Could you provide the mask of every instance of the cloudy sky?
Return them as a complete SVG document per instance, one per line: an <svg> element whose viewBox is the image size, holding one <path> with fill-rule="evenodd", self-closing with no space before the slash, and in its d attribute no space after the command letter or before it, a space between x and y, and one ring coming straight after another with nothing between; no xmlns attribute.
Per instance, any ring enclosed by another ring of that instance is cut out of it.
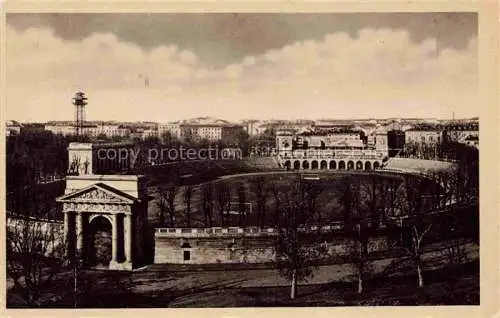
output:
<svg viewBox="0 0 500 318"><path fill-rule="evenodd" d="M87 118L93 120L143 120L166 121L201 116L210 116L233 120L244 118L304 118L433 117L448 118L454 111L456 117L478 116L477 14L471 13L406 13L242 14L221 13L201 14L86 14L7 14L6 35L6 118L25 121L68 120L73 118L71 98L76 89L83 89L88 95Z"/></svg>

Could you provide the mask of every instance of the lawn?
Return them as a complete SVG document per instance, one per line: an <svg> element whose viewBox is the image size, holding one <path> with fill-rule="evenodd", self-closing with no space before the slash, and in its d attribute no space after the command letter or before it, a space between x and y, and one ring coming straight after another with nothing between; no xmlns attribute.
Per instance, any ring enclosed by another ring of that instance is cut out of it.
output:
<svg viewBox="0 0 500 318"><path fill-rule="evenodd" d="M303 284L299 286L297 299L289 300L289 288L285 280L281 284L271 283L266 285L265 280L273 280L280 279L275 270L260 270L201 272L174 272L143 270L131 273L102 271L86 271L81 274L79 280L78 307L99 308L137 307L141 308L188 307L307 306L362 306L385 305L479 305L479 261L475 261L449 268L425 271L426 285L420 289L416 286L416 277L411 273L404 276L390 277L376 277L365 282L365 290L363 294L356 294L356 282L332 280L313 284ZM60 279L52 284L54 294L47 294L44 307L73 307L72 279L70 275L61 275ZM12 289L8 291L8 308L21 307L21 300ZM335 273L330 272L331 277L335 277ZM258 281L264 283L259 287ZM68 291L61 294L62 289Z"/></svg>

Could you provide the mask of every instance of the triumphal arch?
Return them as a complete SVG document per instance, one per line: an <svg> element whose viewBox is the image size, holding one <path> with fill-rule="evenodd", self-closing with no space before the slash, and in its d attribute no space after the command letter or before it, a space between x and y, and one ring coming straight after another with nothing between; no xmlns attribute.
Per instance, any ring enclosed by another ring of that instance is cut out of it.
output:
<svg viewBox="0 0 500 318"><path fill-rule="evenodd" d="M144 253L147 249L147 212L148 200L145 177L138 175L124 174L95 174L99 165L98 158L95 154L96 146L88 143L71 143L68 149L70 170L66 180L65 194L56 200L62 205L64 216L64 228L69 255L79 257L84 265L119 270L131 270L144 263Z"/></svg>

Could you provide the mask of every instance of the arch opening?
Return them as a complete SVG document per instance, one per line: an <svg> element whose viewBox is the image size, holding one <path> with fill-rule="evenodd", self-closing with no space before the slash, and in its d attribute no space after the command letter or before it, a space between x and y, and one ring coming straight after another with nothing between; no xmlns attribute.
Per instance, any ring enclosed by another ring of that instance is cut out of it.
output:
<svg viewBox="0 0 500 318"><path fill-rule="evenodd" d="M300 168L300 161L296 160L295 162L294 160L294 170L299 170Z"/></svg>
<svg viewBox="0 0 500 318"><path fill-rule="evenodd" d="M302 165L303 169L309 169L309 162L306 160L304 160Z"/></svg>
<svg viewBox="0 0 500 318"><path fill-rule="evenodd" d="M336 168L336 161L332 160L333 161L330 161L329 165L329 169L335 170Z"/></svg>
<svg viewBox="0 0 500 318"><path fill-rule="evenodd" d="M347 169L349 170L353 170L354 168L354 163L353 161L349 161L347 165Z"/></svg>
<svg viewBox="0 0 500 318"><path fill-rule="evenodd" d="M291 167L291 162L287 160L285 163L285 165L284 165L287 170L289 170Z"/></svg>
<svg viewBox="0 0 500 318"><path fill-rule="evenodd" d="M106 217L102 216L97 216L90 221L89 226L89 236L88 249L86 259L89 266L94 266L99 267L104 266L108 267L112 259L112 225Z"/></svg>
<svg viewBox="0 0 500 318"><path fill-rule="evenodd" d="M314 160L313 160L311 164L311 169L318 169L318 161Z"/></svg>
<svg viewBox="0 0 500 318"><path fill-rule="evenodd" d="M363 163L361 161L357 161L356 164L356 170L363 170Z"/></svg>
<svg viewBox="0 0 500 318"><path fill-rule="evenodd" d="M365 170L371 170L371 164L368 160L365 164Z"/></svg>
<svg viewBox="0 0 500 318"><path fill-rule="evenodd" d="M345 170L346 166L344 161L342 159L339 163L339 170Z"/></svg>
<svg viewBox="0 0 500 318"><path fill-rule="evenodd" d="M320 169L323 169L321 170L327 169L327 161L323 160L322 160L320 164Z"/></svg>

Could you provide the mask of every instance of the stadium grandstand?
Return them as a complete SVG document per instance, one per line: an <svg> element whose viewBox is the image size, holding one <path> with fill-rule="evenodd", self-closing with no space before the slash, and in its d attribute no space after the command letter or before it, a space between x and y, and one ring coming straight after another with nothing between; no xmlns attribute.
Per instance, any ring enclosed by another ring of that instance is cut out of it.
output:
<svg viewBox="0 0 500 318"><path fill-rule="evenodd" d="M408 158L391 158L381 167L385 170L390 170L411 173L428 174L445 171L451 171L456 168L456 164L450 162L433 160L414 159Z"/></svg>

